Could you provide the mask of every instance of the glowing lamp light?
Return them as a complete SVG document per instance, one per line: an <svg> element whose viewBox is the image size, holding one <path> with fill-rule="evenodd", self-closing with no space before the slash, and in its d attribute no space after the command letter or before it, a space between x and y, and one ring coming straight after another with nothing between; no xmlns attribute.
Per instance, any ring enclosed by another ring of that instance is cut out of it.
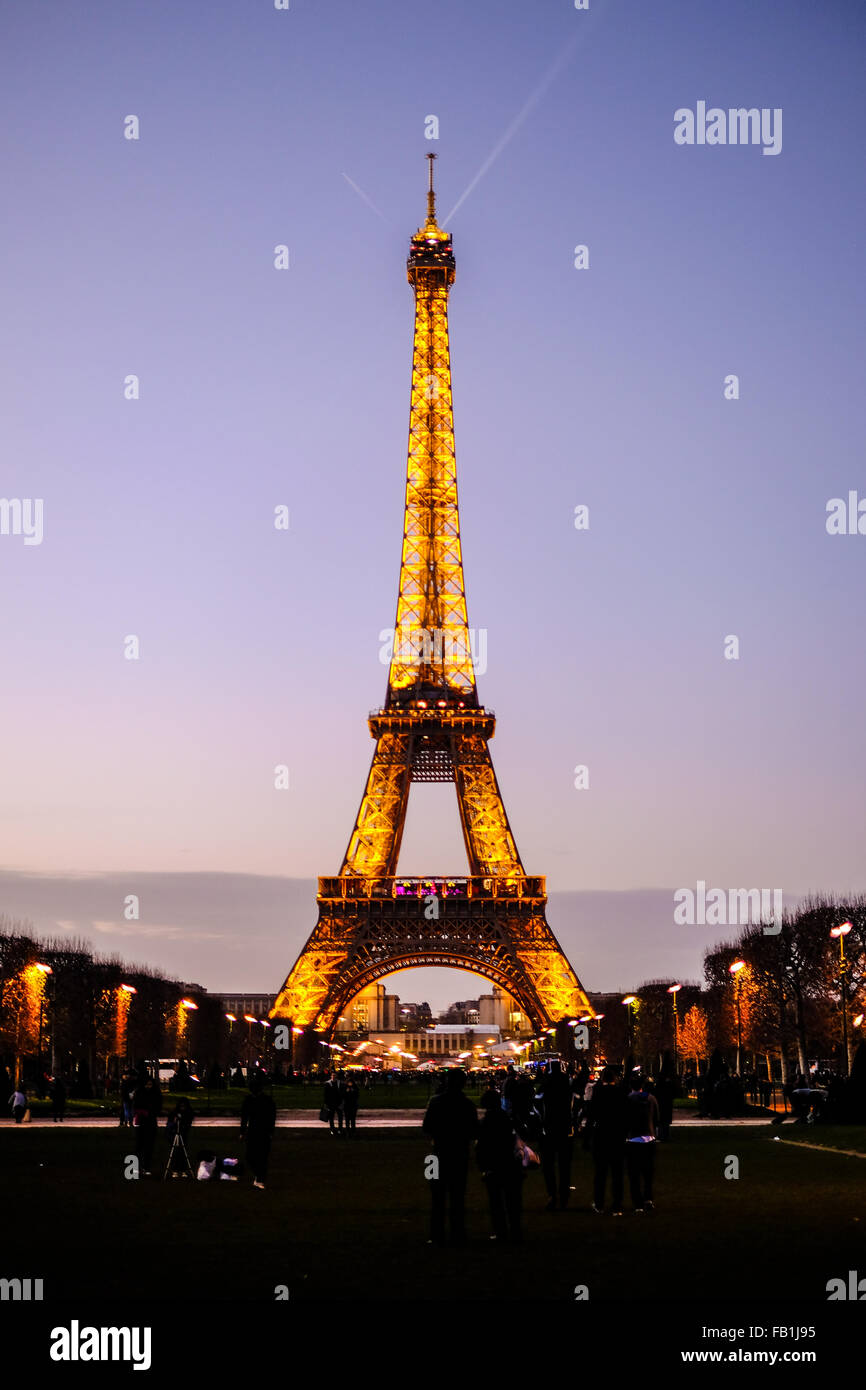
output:
<svg viewBox="0 0 866 1390"><path fill-rule="evenodd" d="M187 999L181 999L181 1007L190 1010L198 1010L198 1005L194 1001Z"/></svg>
<svg viewBox="0 0 866 1390"><path fill-rule="evenodd" d="M136 987L123 983L119 987L121 991L122 991L128 994L133 995L137 993Z"/></svg>
<svg viewBox="0 0 866 1390"><path fill-rule="evenodd" d="M256 1023L258 1020L254 1017L250 1015L245 1015L244 1020L251 1024Z"/></svg>
<svg viewBox="0 0 866 1390"><path fill-rule="evenodd" d="M861 1014L856 1015L852 1021L854 1027L859 1027L862 1025L864 1018L864 1013L859 1013Z"/></svg>
<svg viewBox="0 0 866 1390"><path fill-rule="evenodd" d="M731 974L735 975L746 966L746 962L742 960L737 960L728 967Z"/></svg>
<svg viewBox="0 0 866 1390"><path fill-rule="evenodd" d="M225 1018L231 1022L237 1021L236 1016L230 1013L226 1013Z"/></svg>
<svg viewBox="0 0 866 1390"><path fill-rule="evenodd" d="M44 974L49 974L53 973L52 969L49 965L41 963L36 963L35 968L39 971Z"/></svg>
<svg viewBox="0 0 866 1390"><path fill-rule="evenodd" d="M678 991L681 990L682 986L680 983L676 983L668 988L667 992L674 994Z"/></svg>
<svg viewBox="0 0 866 1390"><path fill-rule="evenodd" d="M637 997L633 995L629 995L624 997L621 1001L623 1005L630 1005L637 1002Z"/></svg>
<svg viewBox="0 0 866 1390"><path fill-rule="evenodd" d="M838 938L848 934L852 929L852 923L848 921L840 925L831 929L830 935L835 938Z"/></svg>
<svg viewBox="0 0 866 1390"><path fill-rule="evenodd" d="M303 1033L303 1029L299 1027L293 1026L291 1032L295 1034L299 1035Z"/></svg>

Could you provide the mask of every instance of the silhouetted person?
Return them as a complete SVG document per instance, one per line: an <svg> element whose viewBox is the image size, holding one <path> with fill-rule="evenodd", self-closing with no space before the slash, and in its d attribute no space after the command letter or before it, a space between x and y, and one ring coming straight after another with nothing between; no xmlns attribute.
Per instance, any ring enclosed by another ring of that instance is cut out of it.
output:
<svg viewBox="0 0 866 1390"><path fill-rule="evenodd" d="M669 1052L665 1051L662 1065L655 1088L655 1095L659 1111L658 1128L658 1138L664 1141L669 1139L673 1119L674 1101L679 1087L674 1064Z"/></svg>
<svg viewBox="0 0 866 1390"><path fill-rule="evenodd" d="M158 1125L158 1118L162 1111L162 1098L157 1082L148 1076L136 1090L133 1099L133 1124L136 1130L136 1154L138 1158L140 1172L146 1176L150 1175L151 1166Z"/></svg>
<svg viewBox="0 0 866 1390"><path fill-rule="evenodd" d="M659 1123L659 1105L646 1080L637 1075L632 1081L627 1108L627 1123L626 1156L632 1205L636 1212L653 1211L653 1182L656 1142Z"/></svg>
<svg viewBox="0 0 866 1390"><path fill-rule="evenodd" d="M120 1088L121 1114L119 1123L121 1128L126 1126L133 1127L134 1096L138 1086L137 1077L125 1071L121 1079Z"/></svg>
<svg viewBox="0 0 866 1390"><path fill-rule="evenodd" d="M611 1177L613 1215L622 1215L624 1153L627 1127L627 1096L614 1068L607 1065L593 1089L588 1109L589 1119L592 1126L592 1151L594 1163L594 1196L593 1211L603 1213L608 1171Z"/></svg>
<svg viewBox="0 0 866 1390"><path fill-rule="evenodd" d="M572 1152L571 1128L572 1124L572 1094L571 1083L558 1061L551 1061L547 1074L543 1076L538 1094L541 1104L542 1128L541 1156L543 1173L548 1194L547 1210L555 1210L557 1203L557 1175L559 1204L564 1210L569 1201Z"/></svg>
<svg viewBox="0 0 866 1390"><path fill-rule="evenodd" d="M12 1094L9 1099L13 1118L16 1124L21 1124L27 1107L26 1094L22 1084L15 1087Z"/></svg>
<svg viewBox="0 0 866 1390"><path fill-rule="evenodd" d="M474 1103L463 1094L465 1079L463 1070L455 1069L447 1072L443 1091L432 1098L425 1113L422 1129L432 1142L437 1171L430 1181L432 1210L431 1221L431 1243L444 1246L446 1202L449 1212L452 1244L461 1245L465 1242L465 1194L468 1171L470 1145L478 1133L478 1114Z"/></svg>
<svg viewBox="0 0 866 1390"><path fill-rule="evenodd" d="M276 1122L276 1107L273 1098L265 1093L260 1078L254 1076L250 1082L250 1093L244 1100L241 1112L241 1136L246 1142L246 1157L254 1179L253 1186L264 1190L270 1149Z"/></svg>
<svg viewBox="0 0 866 1390"><path fill-rule="evenodd" d="M504 1102L504 1108L507 1113L511 1114L513 1110L513 1105L519 1084L517 1076L513 1064L509 1064L506 1071L501 1087L501 1097Z"/></svg>
<svg viewBox="0 0 866 1390"><path fill-rule="evenodd" d="M359 1090L354 1077L350 1077L346 1082L343 1099L343 1111L345 1119L347 1138L349 1133L357 1134L356 1121L359 1103Z"/></svg>
<svg viewBox="0 0 866 1390"><path fill-rule="evenodd" d="M334 1136L337 1126L342 1133L344 1122L344 1111L345 1085L335 1071L324 1084L324 1104L328 1113L329 1131Z"/></svg>
<svg viewBox="0 0 866 1390"><path fill-rule="evenodd" d="M50 1095L52 1106L52 1116L54 1122L63 1122L65 1113L67 1094L65 1085L60 1077L56 1077L52 1084Z"/></svg>
<svg viewBox="0 0 866 1390"><path fill-rule="evenodd" d="M535 1094L532 1080L526 1072L522 1072L517 1075L516 1083L513 1092L511 1115L515 1127L522 1138L540 1144L540 1120L535 1110Z"/></svg>
<svg viewBox="0 0 866 1390"><path fill-rule="evenodd" d="M503 1241L509 1238L515 1244L521 1240L522 1189L524 1178L522 1156L515 1153L516 1133L512 1119L502 1107L500 1095L494 1088L489 1088L482 1097L481 1104L485 1112L480 1124L476 1155L487 1190L494 1237Z"/></svg>

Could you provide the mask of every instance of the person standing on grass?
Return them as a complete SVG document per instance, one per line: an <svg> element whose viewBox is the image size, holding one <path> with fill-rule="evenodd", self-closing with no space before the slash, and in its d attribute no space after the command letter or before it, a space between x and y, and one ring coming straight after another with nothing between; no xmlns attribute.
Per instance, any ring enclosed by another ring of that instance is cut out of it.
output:
<svg viewBox="0 0 866 1390"><path fill-rule="evenodd" d="M659 1130L660 1112L656 1097L651 1093L648 1082L637 1073L632 1081L627 1107L628 1123L626 1146L626 1158L632 1204L636 1213L650 1212L654 1209L653 1198L653 1183L656 1142Z"/></svg>
<svg viewBox="0 0 866 1390"><path fill-rule="evenodd" d="M443 1090L432 1098L427 1108L422 1125L423 1131L432 1142L435 1165L430 1179L431 1197L431 1244L445 1246L446 1203L449 1209L451 1241L456 1247L465 1244L465 1195L468 1173L470 1144L478 1135L478 1114L475 1104L463 1094L465 1075L461 1068L447 1071Z"/></svg>
<svg viewBox="0 0 866 1390"><path fill-rule="evenodd" d="M606 1065L599 1080L594 1086L588 1108L588 1117L592 1130L592 1149L594 1165L594 1200L592 1210L598 1214L603 1213L608 1171L611 1177L612 1195L612 1215L622 1216L625 1143L628 1125L627 1095L614 1067Z"/></svg>
<svg viewBox="0 0 866 1390"><path fill-rule="evenodd" d="M359 1103L359 1092L357 1084L353 1076L350 1076L346 1082L343 1101L343 1107L347 1138L349 1131L357 1136L356 1121Z"/></svg>
<svg viewBox="0 0 866 1390"><path fill-rule="evenodd" d="M665 1051L661 1068L655 1090L655 1094L659 1112L657 1137L661 1142L669 1139L673 1120L674 1100L678 1090L678 1083L674 1063L669 1051Z"/></svg>
<svg viewBox="0 0 866 1390"><path fill-rule="evenodd" d="M481 1121L476 1148L476 1156L487 1189L493 1232L492 1239L520 1243L522 1236L521 1228L522 1190L525 1173L521 1156L515 1152L517 1136L511 1116L503 1109L499 1093L492 1085L480 1099L486 1114Z"/></svg>
<svg viewBox="0 0 866 1390"><path fill-rule="evenodd" d="M250 1081L250 1093L244 1100L241 1113L241 1137L245 1139L247 1161L253 1174L253 1187L264 1190L270 1149L276 1122L276 1107L273 1098L265 1093L260 1078L254 1076Z"/></svg>
<svg viewBox="0 0 866 1390"><path fill-rule="evenodd" d="M125 1071L121 1080L120 1090L121 1110L120 1127L131 1127L133 1122L133 1112L134 1108L133 1101L137 1085L135 1076Z"/></svg>
<svg viewBox="0 0 866 1390"><path fill-rule="evenodd" d="M547 1210L556 1210L558 1194L560 1209L566 1209L569 1200L572 1153L572 1091L569 1079L562 1069L559 1060L550 1063L538 1094L541 1104L543 1132L541 1148L542 1167L548 1195Z"/></svg>
<svg viewBox="0 0 866 1390"><path fill-rule="evenodd" d="M11 1107L13 1119L16 1124L21 1124L27 1107L26 1094L22 1086L16 1086L12 1094L9 1099L9 1103Z"/></svg>
<svg viewBox="0 0 866 1390"><path fill-rule="evenodd" d="M50 1094L52 1105L52 1116L54 1122L63 1122L65 1113L67 1094L66 1088L60 1076L54 1078Z"/></svg>
<svg viewBox="0 0 866 1390"><path fill-rule="evenodd" d="M135 1092L133 1099L133 1125L136 1130L136 1153L139 1163L139 1171L144 1176L150 1176L154 1148L156 1139L159 1117L162 1112L162 1096L155 1079L146 1076Z"/></svg>
<svg viewBox="0 0 866 1390"><path fill-rule="evenodd" d="M330 1075L324 1086L324 1104L328 1114L329 1130L332 1137L336 1132L338 1126L340 1133L343 1133L344 1113L345 1086L336 1071Z"/></svg>

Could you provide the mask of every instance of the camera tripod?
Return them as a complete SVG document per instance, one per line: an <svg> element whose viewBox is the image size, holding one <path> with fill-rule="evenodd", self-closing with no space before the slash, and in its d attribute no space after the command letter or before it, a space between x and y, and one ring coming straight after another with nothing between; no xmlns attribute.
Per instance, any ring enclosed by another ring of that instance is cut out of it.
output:
<svg viewBox="0 0 866 1390"><path fill-rule="evenodd" d="M171 1147L163 1176L163 1180L167 1179L172 1168L176 1152L179 1150L186 1171L186 1175L193 1179L194 1175L187 1148L182 1134L179 1128L174 1133ZM184 1169L180 1169L181 1175Z"/></svg>

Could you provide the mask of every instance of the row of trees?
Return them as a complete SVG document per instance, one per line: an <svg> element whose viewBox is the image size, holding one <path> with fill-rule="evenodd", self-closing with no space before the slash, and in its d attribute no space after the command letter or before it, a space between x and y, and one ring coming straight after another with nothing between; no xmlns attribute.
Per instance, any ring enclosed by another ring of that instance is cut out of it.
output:
<svg viewBox="0 0 866 1390"><path fill-rule="evenodd" d="M611 1059L631 1052L647 1065L655 1065L665 1051L676 1052L681 1063L697 1071L704 1068L713 1052L719 1049L739 1071L747 1056L758 1060L762 1070L786 1083L793 1068L807 1075L811 1060L831 1063L839 1073L848 1074L856 1048L864 1036L863 1015L866 1010L866 895L845 899L814 897L784 915L779 930L774 922L746 926L736 936L705 951L704 962L705 985L657 978L638 987L632 1004L624 1005L621 996L593 996L597 1012L603 1013L598 1039L600 1050Z"/></svg>
<svg viewBox="0 0 866 1390"><path fill-rule="evenodd" d="M247 1039L249 1029L243 1021L233 1037L219 999L193 986L169 979L152 967L128 965L118 957L95 954L84 940L38 939L29 924L0 915L0 1053L9 1072L35 1080L45 1071L81 1080L84 1089L90 1079L115 1078L130 1060L192 1056L226 1065Z"/></svg>

